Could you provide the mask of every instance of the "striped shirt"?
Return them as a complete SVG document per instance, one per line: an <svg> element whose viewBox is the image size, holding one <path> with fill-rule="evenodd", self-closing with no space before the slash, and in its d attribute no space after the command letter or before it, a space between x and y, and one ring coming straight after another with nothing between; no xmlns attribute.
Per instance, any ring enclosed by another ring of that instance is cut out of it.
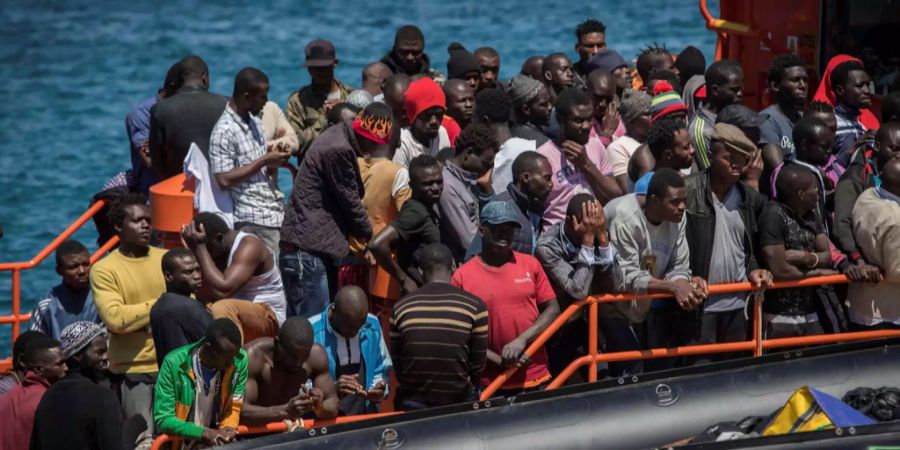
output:
<svg viewBox="0 0 900 450"><path fill-rule="evenodd" d="M700 106L697 110L688 127L689 134L691 143L695 151L695 160L700 171L704 170L708 168L710 164L710 149L712 132L716 121L717 114L713 112L704 106Z"/></svg>
<svg viewBox="0 0 900 450"><path fill-rule="evenodd" d="M423 403L430 407L466 401L473 387L472 380L478 379L485 365L488 340L488 313L485 303L477 297L447 283L431 282L398 301L394 308L390 322L390 332L397 379L399 383L397 398Z"/></svg>

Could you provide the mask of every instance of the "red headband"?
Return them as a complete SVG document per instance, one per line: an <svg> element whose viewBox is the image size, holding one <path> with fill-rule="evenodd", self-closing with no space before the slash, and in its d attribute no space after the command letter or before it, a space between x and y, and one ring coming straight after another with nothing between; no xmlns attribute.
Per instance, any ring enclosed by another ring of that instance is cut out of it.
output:
<svg viewBox="0 0 900 450"><path fill-rule="evenodd" d="M358 134L379 144L385 144L389 143L392 132L392 120L389 118L382 118L371 116L365 116L360 112L352 124L353 130Z"/></svg>

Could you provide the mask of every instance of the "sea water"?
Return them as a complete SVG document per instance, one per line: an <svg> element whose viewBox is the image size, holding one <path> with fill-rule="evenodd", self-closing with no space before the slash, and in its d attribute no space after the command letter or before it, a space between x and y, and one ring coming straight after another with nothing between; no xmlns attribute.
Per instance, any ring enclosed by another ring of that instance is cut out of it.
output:
<svg viewBox="0 0 900 450"><path fill-rule="evenodd" d="M209 2L178 0L161 2L55 1L4 1L0 11L0 224L6 234L0 239L0 262L28 261L86 209L90 198L115 174L130 167L129 145L123 119L131 106L157 92L170 65L189 53L201 55L209 65L212 92L230 95L234 74L244 66L255 66L268 74L271 86L269 97L284 108L289 94L310 82L303 64L304 46L314 38L330 39L337 47L337 78L359 87L363 65L381 58L390 48L396 28L412 22L424 30L427 51L435 67L446 73L447 45L457 40L470 50L491 45L501 53L501 79L513 77L527 57L563 51L576 61L574 28L583 19L593 16L607 24L607 44L631 61L647 44L664 44L676 54L689 44L700 48L711 62L715 36L705 28L695 0L595 1L463 1L414 0L398 2L327 1ZM57 282L52 255L36 268L22 273L22 310L26 311ZM11 278L9 271L0 273L0 316L9 313ZM91 221L73 236L95 250L96 233ZM10 355L10 325L0 325L0 357ZM287 194L291 182L283 176L282 188ZM712 12L718 9L718 1L710 1Z"/></svg>

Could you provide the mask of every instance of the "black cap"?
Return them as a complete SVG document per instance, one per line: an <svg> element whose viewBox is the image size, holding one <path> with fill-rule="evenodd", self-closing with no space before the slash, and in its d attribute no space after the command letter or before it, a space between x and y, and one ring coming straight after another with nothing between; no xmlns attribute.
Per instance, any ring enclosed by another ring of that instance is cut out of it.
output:
<svg viewBox="0 0 900 450"><path fill-rule="evenodd" d="M309 43L305 49L306 67L326 67L334 64L336 60L335 53L335 48L332 43L326 40L318 39Z"/></svg>

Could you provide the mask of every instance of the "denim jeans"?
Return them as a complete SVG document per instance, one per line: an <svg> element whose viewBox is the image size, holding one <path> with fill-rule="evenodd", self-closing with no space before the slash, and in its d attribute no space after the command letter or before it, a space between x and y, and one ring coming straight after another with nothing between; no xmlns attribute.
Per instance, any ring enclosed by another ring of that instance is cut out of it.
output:
<svg viewBox="0 0 900 450"><path fill-rule="evenodd" d="M279 258L279 264L286 294L288 317L296 316L308 318L324 311L330 301L328 275L329 268L326 261L319 257L301 250L294 252L288 252L282 251Z"/></svg>

